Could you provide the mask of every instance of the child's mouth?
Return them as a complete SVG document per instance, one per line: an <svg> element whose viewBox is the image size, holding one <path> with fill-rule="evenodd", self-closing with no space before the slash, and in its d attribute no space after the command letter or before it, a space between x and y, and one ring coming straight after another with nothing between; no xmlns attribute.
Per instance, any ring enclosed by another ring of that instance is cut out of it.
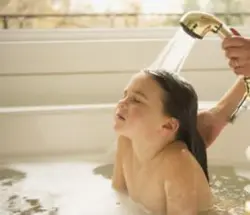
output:
<svg viewBox="0 0 250 215"><path fill-rule="evenodd" d="M126 120L125 119L121 114L117 113L116 115L118 119L122 120Z"/></svg>

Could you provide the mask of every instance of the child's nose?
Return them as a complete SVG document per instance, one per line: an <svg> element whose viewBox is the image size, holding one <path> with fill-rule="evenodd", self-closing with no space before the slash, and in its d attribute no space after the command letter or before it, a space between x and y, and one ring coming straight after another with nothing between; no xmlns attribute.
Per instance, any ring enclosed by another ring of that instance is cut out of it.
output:
<svg viewBox="0 0 250 215"><path fill-rule="evenodd" d="M124 98L120 100L119 99L118 106L119 108L123 109L127 108L128 102L127 104L127 100L128 99Z"/></svg>

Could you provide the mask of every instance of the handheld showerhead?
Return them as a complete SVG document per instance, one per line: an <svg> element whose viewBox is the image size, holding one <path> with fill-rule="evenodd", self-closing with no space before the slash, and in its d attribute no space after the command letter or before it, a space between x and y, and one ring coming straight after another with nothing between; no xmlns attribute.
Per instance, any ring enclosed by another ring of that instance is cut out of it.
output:
<svg viewBox="0 0 250 215"><path fill-rule="evenodd" d="M180 20L180 24L185 32L192 37L198 39L203 39L206 34L210 32L218 34L222 39L226 37L230 37L234 35L233 34L226 24L224 24L221 20L217 18L213 15L208 13L197 11L190 11L183 15ZM232 114L230 118L230 122L232 122L236 119L238 115L243 109L247 109L246 106L246 102L249 97L250 99L250 78L246 77L244 79L245 82L246 92L240 103L233 114Z"/></svg>
<svg viewBox="0 0 250 215"><path fill-rule="evenodd" d="M233 35L229 28L220 20L213 15L208 13L197 11L191 11L185 14L184 14L180 20L180 24L185 32L191 36L198 39L203 39L206 34L210 32L216 33L217 34L222 38L228 37Z"/></svg>

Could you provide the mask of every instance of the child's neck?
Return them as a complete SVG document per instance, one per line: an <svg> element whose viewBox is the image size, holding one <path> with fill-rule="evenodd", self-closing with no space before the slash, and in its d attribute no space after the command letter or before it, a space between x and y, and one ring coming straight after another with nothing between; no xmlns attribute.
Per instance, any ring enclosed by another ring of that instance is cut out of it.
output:
<svg viewBox="0 0 250 215"><path fill-rule="evenodd" d="M174 141L166 140L161 140L154 138L149 139L141 138L135 138L133 139L132 140L132 146L134 154L140 164L141 165L145 164L150 161L151 161L159 155L165 148L169 143L173 142Z"/></svg>

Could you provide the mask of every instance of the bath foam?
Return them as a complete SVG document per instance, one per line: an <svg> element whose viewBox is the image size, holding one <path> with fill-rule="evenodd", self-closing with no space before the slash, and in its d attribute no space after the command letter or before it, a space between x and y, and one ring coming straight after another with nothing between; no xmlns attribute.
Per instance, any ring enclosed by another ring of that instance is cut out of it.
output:
<svg viewBox="0 0 250 215"><path fill-rule="evenodd" d="M100 158L93 155L93 161L85 160L83 157L81 161L55 162L38 162L14 164L5 166L0 173L0 215L14 215L17 210L21 212L35 210L44 212L36 215L75 215L90 214L101 215L105 214L114 215L147 215L148 211L139 204L135 203L125 195L115 192L111 186L111 181L113 164L102 164L106 161L100 162L95 160ZM243 214L244 204L248 200L250 179L237 175L233 167L225 167L215 166L209 168L212 192L215 196L215 208L219 215L223 215L225 211L233 210L238 214Z"/></svg>
<svg viewBox="0 0 250 215"><path fill-rule="evenodd" d="M147 215L148 213L142 206L134 202L126 196L118 193L111 188L111 174L112 166L100 164L99 162L70 162L46 163L36 162L34 163L29 163L10 165L4 167L6 171L2 171L2 180L0 180L0 215L15 215L17 211L21 214L48 215L73 215L90 214L101 215L105 214L114 215ZM7 173L9 172L18 172L23 173L23 177L17 180L16 176L11 178ZM99 175L96 170L97 168L101 169Z"/></svg>

